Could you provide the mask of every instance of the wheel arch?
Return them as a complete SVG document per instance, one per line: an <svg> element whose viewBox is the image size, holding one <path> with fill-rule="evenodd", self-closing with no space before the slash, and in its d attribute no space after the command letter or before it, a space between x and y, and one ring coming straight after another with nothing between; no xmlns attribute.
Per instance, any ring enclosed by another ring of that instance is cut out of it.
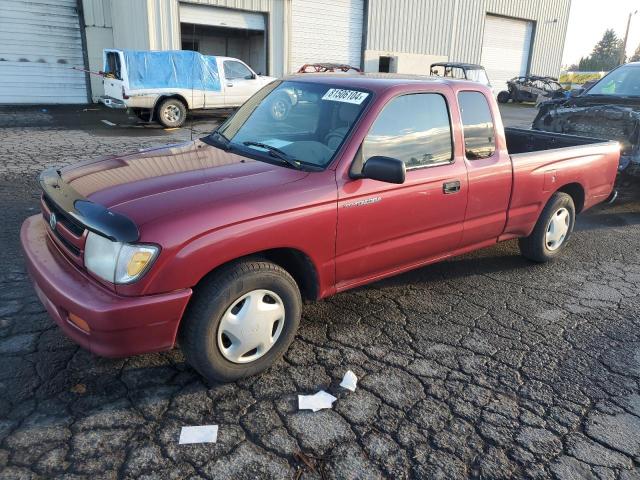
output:
<svg viewBox="0 0 640 480"><path fill-rule="evenodd" d="M260 259L268 261L280 266L290 274L296 282L300 290L303 300L310 301L319 299L320 283L318 272L314 263L310 257L305 253L298 249L287 247L282 248L275 248L259 251L230 260L218 265L212 269L201 278L196 285L194 290L197 291L199 285L209 278L230 265L241 261L253 259Z"/></svg>
<svg viewBox="0 0 640 480"><path fill-rule="evenodd" d="M565 193L571 196L575 206L575 213L578 214L583 210L585 202L585 189L579 182L575 182L564 185L556 191Z"/></svg>
<svg viewBox="0 0 640 480"><path fill-rule="evenodd" d="M187 110L190 110L189 102L187 100L183 95L176 93L171 94L163 94L158 97L155 102L153 109L157 116L157 110L162 102L168 99L174 98L182 102Z"/></svg>

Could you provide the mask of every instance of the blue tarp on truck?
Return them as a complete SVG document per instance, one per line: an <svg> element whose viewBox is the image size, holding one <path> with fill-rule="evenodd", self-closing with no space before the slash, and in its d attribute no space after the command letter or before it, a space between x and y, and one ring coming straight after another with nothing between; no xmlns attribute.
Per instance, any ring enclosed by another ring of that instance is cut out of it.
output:
<svg viewBox="0 0 640 480"><path fill-rule="evenodd" d="M197 52L189 51L144 51L122 50L128 78L129 88L133 90L138 89L161 88L178 88L220 91L221 86L215 57L203 55Z"/></svg>

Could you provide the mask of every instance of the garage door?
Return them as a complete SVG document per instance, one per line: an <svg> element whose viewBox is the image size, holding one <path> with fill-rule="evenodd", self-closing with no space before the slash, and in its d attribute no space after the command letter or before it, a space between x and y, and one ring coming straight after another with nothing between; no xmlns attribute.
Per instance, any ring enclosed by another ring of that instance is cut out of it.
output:
<svg viewBox="0 0 640 480"><path fill-rule="evenodd" d="M506 81L516 76L526 74L529 59L532 34L532 22L521 20L486 15L482 52L482 64L485 68L496 93L506 89Z"/></svg>
<svg viewBox="0 0 640 480"><path fill-rule="evenodd" d="M74 65L83 69L84 64L82 44L76 0L42 0L36 1L13 0L0 0L0 104L61 104L88 103L85 74L71 69Z"/></svg>
<svg viewBox="0 0 640 480"><path fill-rule="evenodd" d="M306 63L316 63L325 62L344 63L359 67L361 60L362 32L363 18L363 0L334 0L330 2L319 0L292 0L291 9L291 32L289 60L289 70L293 72Z"/></svg>
<svg viewBox="0 0 640 480"><path fill-rule="evenodd" d="M180 22L199 25L206 25L216 27L251 30L265 30L264 14L208 6L204 5L198 5L180 4Z"/></svg>

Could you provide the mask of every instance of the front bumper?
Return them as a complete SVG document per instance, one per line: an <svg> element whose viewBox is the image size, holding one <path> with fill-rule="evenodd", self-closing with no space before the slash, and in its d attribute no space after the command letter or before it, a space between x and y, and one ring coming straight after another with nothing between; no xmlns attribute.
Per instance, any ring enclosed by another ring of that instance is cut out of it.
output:
<svg viewBox="0 0 640 480"><path fill-rule="evenodd" d="M100 356L121 357L171 349L174 345L180 320L192 293L191 288L164 294L135 297L121 296L103 287L68 261L48 237L45 223L40 214L26 219L21 228L21 243L25 256L27 268L37 294L47 311L68 337L83 347ZM89 327L88 332L83 330L69 319L70 314L80 317Z"/></svg>

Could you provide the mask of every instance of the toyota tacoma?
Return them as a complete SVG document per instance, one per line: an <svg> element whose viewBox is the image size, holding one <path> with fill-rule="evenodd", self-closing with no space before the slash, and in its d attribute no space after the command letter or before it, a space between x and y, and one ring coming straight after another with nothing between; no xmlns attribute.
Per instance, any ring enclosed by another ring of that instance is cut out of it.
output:
<svg viewBox="0 0 640 480"><path fill-rule="evenodd" d="M210 381L231 381L264 370L286 351L299 326L303 300L315 300L505 240L517 239L523 256L536 262L551 261L563 252L571 236L577 215L611 196L619 158L619 143L546 132L504 128L491 89L478 83L444 78L368 75L305 75L274 81L261 89L211 135L194 141L44 171L40 177L42 212L25 220L20 233L26 263L36 291L51 317L72 340L100 356L118 357L172 349L178 342L188 363ZM273 103L286 91L295 91L299 101L286 116L274 115Z"/></svg>

